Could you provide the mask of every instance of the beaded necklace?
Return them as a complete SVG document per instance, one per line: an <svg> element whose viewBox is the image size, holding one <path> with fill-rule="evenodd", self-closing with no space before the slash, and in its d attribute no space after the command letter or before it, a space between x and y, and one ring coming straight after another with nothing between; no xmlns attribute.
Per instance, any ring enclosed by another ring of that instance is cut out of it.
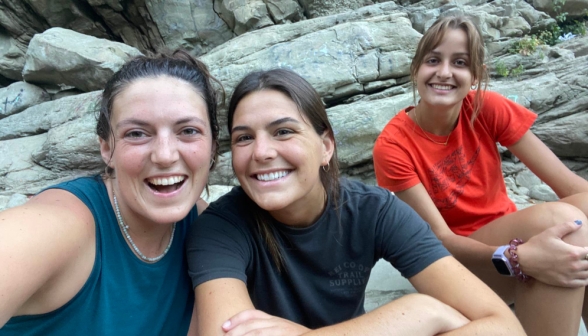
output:
<svg viewBox="0 0 588 336"><path fill-rule="evenodd" d="M122 218L116 196L113 193L113 197L115 208L116 214L119 226L120 226L126 238L131 245L136 254L142 259L148 262L156 262L162 259L168 252L172 244L176 227L176 223L173 224L170 240L166 248L161 255L151 258L146 256L141 252L132 239L128 231L129 226L125 224Z"/></svg>

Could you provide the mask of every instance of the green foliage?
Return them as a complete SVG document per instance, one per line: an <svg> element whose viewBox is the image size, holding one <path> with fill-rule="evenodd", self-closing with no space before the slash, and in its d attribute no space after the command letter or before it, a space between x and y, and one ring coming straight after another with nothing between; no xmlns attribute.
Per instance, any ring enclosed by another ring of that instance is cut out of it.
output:
<svg viewBox="0 0 588 336"><path fill-rule="evenodd" d="M510 70L510 75L513 77L518 77L524 72L524 68L522 64L519 64L519 66Z"/></svg>
<svg viewBox="0 0 588 336"><path fill-rule="evenodd" d="M512 53L519 53L526 56L534 53L538 46L544 44L542 40L534 35L529 36L531 37L524 38L518 41L514 42L510 51Z"/></svg>
<svg viewBox="0 0 588 336"><path fill-rule="evenodd" d="M501 60L495 64L497 74L502 77L506 77L509 75L510 71Z"/></svg>
<svg viewBox="0 0 588 336"><path fill-rule="evenodd" d="M502 61L498 61L495 65L495 69L497 74L502 77L517 77L521 75L524 71L525 70L523 65L521 64L514 68L509 69Z"/></svg>

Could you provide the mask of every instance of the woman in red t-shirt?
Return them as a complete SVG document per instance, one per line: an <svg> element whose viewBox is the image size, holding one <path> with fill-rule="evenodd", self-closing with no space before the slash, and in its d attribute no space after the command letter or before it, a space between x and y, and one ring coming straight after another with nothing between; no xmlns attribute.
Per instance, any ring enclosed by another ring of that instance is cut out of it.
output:
<svg viewBox="0 0 588 336"><path fill-rule="evenodd" d="M402 111L390 121L376 141L374 152L374 163L378 184L389 189L410 205L425 219L452 254L498 293L506 302L516 302L516 313L529 335L577 335L581 314L588 322L588 304L584 304L586 287L588 283L588 232L586 215L588 211L588 182L570 171L529 129L537 117L534 113L496 93L485 91L488 76L484 62L484 46L478 29L469 19L461 17L447 17L437 20L421 39L411 66L411 77L420 97L419 103ZM518 211L507 195L502 175L500 157L496 147L496 141L505 146L557 193L561 201L542 204Z"/></svg>

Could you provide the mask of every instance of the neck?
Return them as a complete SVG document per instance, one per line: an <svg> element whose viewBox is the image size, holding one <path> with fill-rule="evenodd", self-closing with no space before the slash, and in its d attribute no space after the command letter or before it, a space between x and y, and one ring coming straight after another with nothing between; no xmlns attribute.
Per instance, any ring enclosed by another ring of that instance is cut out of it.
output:
<svg viewBox="0 0 588 336"><path fill-rule="evenodd" d="M461 108L462 103L460 103L450 107L436 107L428 105L421 100L414 109L413 119L419 124L422 129L430 133L440 136L448 136L456 126Z"/></svg>
<svg viewBox="0 0 588 336"><path fill-rule="evenodd" d="M171 235L173 223L166 225L156 223L149 219L134 213L121 198L118 189L113 184L112 180L107 181L106 185L111 203L116 217L116 207L114 203L114 197L116 194L118 206L124 225L128 226L127 231L135 244L144 255L148 257L156 257L160 255L168 245ZM130 242L127 242L131 248ZM121 228L121 233L123 233Z"/></svg>
<svg viewBox="0 0 588 336"><path fill-rule="evenodd" d="M301 228L310 226L315 223L325 210L327 203L327 195L323 186L319 183L320 188L316 188L309 193L304 199L298 201L283 209L269 212L271 216L278 221L288 226Z"/></svg>

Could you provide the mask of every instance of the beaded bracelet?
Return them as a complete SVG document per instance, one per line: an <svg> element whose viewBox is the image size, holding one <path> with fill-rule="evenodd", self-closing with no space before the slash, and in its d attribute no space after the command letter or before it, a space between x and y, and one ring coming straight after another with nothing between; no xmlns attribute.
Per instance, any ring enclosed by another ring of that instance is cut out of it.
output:
<svg viewBox="0 0 588 336"><path fill-rule="evenodd" d="M509 259L514 275L519 281L523 282L527 282L531 277L523 273L520 267L517 251L517 246L523 244L523 240L516 238L510 241L508 250L510 255Z"/></svg>

